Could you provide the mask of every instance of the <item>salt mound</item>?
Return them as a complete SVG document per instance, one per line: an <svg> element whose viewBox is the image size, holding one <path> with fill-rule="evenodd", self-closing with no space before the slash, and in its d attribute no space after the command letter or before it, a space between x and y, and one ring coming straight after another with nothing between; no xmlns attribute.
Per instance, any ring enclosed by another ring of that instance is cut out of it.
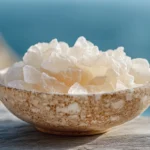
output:
<svg viewBox="0 0 150 150"><path fill-rule="evenodd" d="M148 60L139 58L135 59L132 59L128 56L126 54L123 47L120 47L114 50L108 50L104 52L99 50L99 48L89 41L88 41L83 37L79 37L72 48L66 42L60 42L56 39L55 39L48 43L39 43L34 45L30 47L23 57L23 61L16 63L11 67L8 70L3 76L3 80L0 80L1 83L7 86L15 88L35 91L51 93L59 93L78 94L99 93L115 91L140 86L150 81L150 70Z"/></svg>

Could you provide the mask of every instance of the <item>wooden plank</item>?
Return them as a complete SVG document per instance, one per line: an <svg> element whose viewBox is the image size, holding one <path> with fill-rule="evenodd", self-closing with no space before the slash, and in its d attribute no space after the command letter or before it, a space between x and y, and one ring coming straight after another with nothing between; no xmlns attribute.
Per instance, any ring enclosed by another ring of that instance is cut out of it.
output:
<svg viewBox="0 0 150 150"><path fill-rule="evenodd" d="M50 135L38 132L35 128L30 125L18 119L12 115L1 105L0 108L0 150L91 150L145 150L150 150L150 118L148 118L140 117L122 126L115 128L109 132L105 134L93 136L73 137L62 136L58 136Z"/></svg>

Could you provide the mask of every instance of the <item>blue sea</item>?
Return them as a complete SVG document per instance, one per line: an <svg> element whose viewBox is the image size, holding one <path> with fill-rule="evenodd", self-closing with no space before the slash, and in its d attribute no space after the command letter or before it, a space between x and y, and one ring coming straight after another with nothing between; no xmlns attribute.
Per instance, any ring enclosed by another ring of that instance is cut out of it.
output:
<svg viewBox="0 0 150 150"><path fill-rule="evenodd" d="M138 57L145 58L150 61L150 1L146 0L127 0L123 1L119 0L0 0L0 33L5 39L12 48L22 57L23 55L30 45L32 45L38 42L49 41L54 38L57 38L61 41L65 41L71 45L73 45L75 40L80 36L84 36L98 46L99 46L100 50L114 49L120 46L124 46L127 54L133 58ZM143 114L145 115L150 115L150 109Z"/></svg>

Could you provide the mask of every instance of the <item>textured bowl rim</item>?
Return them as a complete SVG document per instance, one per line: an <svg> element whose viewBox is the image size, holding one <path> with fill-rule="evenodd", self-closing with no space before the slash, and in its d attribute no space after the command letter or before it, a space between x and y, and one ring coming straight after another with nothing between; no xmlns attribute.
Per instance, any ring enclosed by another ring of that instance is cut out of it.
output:
<svg viewBox="0 0 150 150"><path fill-rule="evenodd" d="M56 96L54 95L67 96L73 97L76 96L95 96L99 95L97 96L105 95L109 95L109 94L111 95L119 93L130 92L134 91L135 90L136 90L143 88L147 88L145 87L150 86L150 82L148 82L148 83L140 85L141 86L130 88L126 88L128 89L114 91L101 93L96 93L80 94L76 94L60 93L50 93L46 92L34 91L22 89L19 89L11 87L6 86L0 83L0 87L5 88L11 90L15 90L19 92L20 90L20 92L24 92L28 93L30 92L32 94L40 94L51 95Z"/></svg>

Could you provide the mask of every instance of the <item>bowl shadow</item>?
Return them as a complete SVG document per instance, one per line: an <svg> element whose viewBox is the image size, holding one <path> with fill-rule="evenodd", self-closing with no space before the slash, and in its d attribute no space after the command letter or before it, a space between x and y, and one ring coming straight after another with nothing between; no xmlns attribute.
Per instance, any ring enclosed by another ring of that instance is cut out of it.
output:
<svg viewBox="0 0 150 150"><path fill-rule="evenodd" d="M0 149L5 149L7 148L8 150L17 149L49 149L58 149L56 150L62 149L66 150L72 148L86 144L91 142L96 139L102 135L86 136L75 137L71 136L64 136L52 135L44 133L42 133L38 131L32 126L22 121L14 121L6 120L1 123L1 120L0 123Z"/></svg>

